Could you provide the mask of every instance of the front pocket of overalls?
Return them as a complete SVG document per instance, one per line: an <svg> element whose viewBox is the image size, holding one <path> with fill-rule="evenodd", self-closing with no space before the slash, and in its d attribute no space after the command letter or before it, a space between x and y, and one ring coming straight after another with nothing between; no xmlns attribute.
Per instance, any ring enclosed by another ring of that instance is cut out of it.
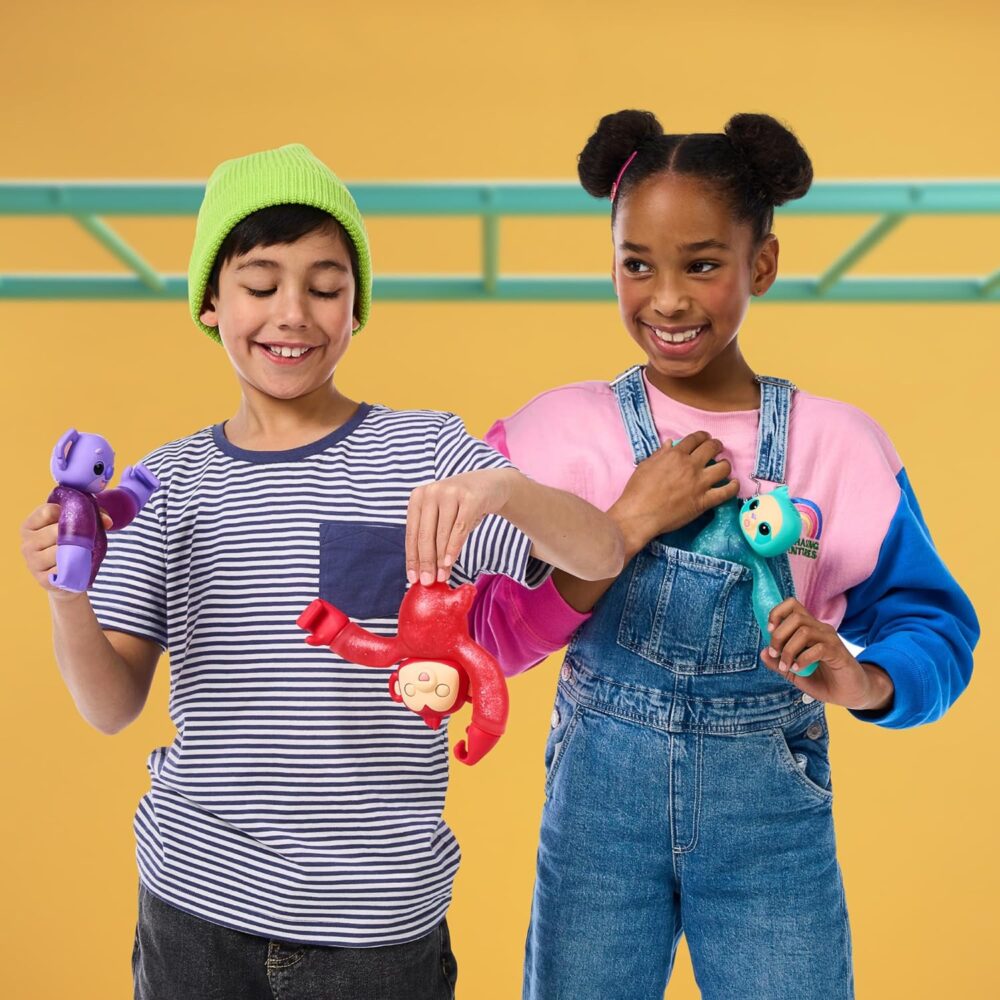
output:
<svg viewBox="0 0 1000 1000"><path fill-rule="evenodd" d="M751 670L757 668L761 637L752 612L752 575L749 569L736 563L671 547L653 540L635 557L618 633L618 644L654 663L681 674L717 674Z"/></svg>
<svg viewBox="0 0 1000 1000"><path fill-rule="evenodd" d="M579 706L566 692L561 684L557 688L555 702L552 713L550 732L546 743L544 760L546 772L545 793L548 796L557 772L568 747L579 716Z"/></svg>
<svg viewBox="0 0 1000 1000"><path fill-rule="evenodd" d="M780 769L795 779L798 785L812 798L824 803L830 802L833 796L829 755L829 733L823 714L808 717L773 733L773 739Z"/></svg>
<svg viewBox="0 0 1000 1000"><path fill-rule="evenodd" d="M320 597L337 607L349 617L356 619L396 619L406 588L405 557L405 525L389 525L331 521L320 523Z"/></svg>

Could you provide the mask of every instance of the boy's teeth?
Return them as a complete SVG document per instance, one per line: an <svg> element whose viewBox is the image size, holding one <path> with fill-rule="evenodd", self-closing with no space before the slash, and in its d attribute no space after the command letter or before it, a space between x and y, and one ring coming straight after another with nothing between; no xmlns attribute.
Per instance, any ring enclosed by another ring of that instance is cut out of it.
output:
<svg viewBox="0 0 1000 1000"><path fill-rule="evenodd" d="M680 343L690 341L702 331L703 325L699 327L685 332L673 334L652 328L655 336L659 339L667 343Z"/></svg>
<svg viewBox="0 0 1000 1000"><path fill-rule="evenodd" d="M268 349L273 355L288 358L299 358L311 348L301 348L279 347L268 345Z"/></svg>

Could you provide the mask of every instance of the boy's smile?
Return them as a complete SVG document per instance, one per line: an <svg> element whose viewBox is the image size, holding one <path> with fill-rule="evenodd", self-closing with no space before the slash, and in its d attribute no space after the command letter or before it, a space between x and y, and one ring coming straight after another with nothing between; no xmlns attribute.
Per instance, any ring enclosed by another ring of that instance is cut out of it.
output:
<svg viewBox="0 0 1000 1000"><path fill-rule="evenodd" d="M292 365L299 363L311 352L315 350L315 346L298 343L265 343L257 342L256 346L264 350L265 357L277 364Z"/></svg>

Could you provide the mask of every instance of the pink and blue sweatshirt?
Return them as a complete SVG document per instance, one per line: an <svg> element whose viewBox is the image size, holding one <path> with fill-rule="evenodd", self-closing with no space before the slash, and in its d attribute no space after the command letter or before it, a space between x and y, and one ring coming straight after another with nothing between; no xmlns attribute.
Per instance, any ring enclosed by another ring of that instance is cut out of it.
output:
<svg viewBox="0 0 1000 1000"><path fill-rule="evenodd" d="M892 704L882 713L856 712L857 716L889 728L906 728L939 719L968 684L979 625L972 605L938 555L899 456L879 424L852 405L797 391L793 397L789 433L787 482L806 527L789 556L798 599L817 618L835 627L844 639L863 650L857 658L887 670L896 688ZM635 466L615 395L607 382L575 383L545 392L490 429L485 439L533 480L574 493L606 511L620 496ZM480 578L472 619L475 637L498 657L508 675L521 672L562 647L589 615L576 612L562 599L551 580L531 591L504 577ZM713 412L686 406L659 391L644 379L659 439L670 442L702 429L722 441L743 497L751 496L759 411Z"/></svg>

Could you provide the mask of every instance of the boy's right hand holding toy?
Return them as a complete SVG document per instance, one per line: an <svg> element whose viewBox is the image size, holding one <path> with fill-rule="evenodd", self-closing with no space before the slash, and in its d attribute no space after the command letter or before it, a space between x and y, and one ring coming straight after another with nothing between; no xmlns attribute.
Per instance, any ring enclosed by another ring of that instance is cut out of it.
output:
<svg viewBox="0 0 1000 1000"><path fill-rule="evenodd" d="M62 589L51 582L51 576L56 573L60 509L59 503L45 503L34 509L21 526L22 555L29 571L39 585L53 597L60 600L78 598L81 594ZM113 521L106 511L100 511L104 529L111 530ZM90 552L86 552L88 573L89 571Z"/></svg>

